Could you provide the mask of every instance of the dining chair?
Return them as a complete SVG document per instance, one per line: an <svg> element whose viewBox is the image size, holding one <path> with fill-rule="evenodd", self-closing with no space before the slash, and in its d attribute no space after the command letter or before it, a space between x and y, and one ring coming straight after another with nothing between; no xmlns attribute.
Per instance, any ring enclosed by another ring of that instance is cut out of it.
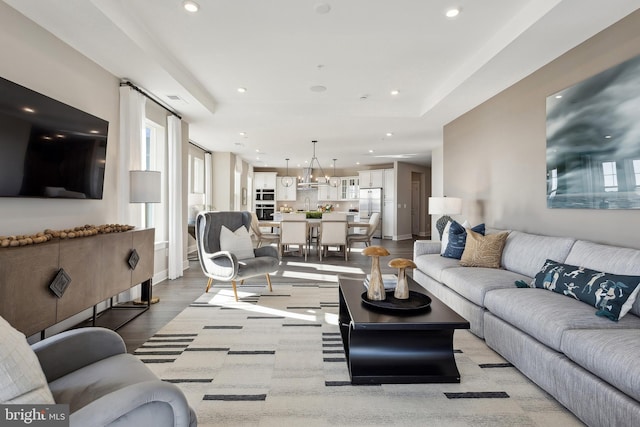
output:
<svg viewBox="0 0 640 427"><path fill-rule="evenodd" d="M279 250L280 256L284 256L284 252L289 249L289 245L297 245L300 253L304 255L305 261L307 260L308 250L308 225L305 214L301 214L302 217L297 214L285 214L280 224L280 233Z"/></svg>
<svg viewBox="0 0 640 427"><path fill-rule="evenodd" d="M326 256L329 246L337 246L339 251L342 247L344 251L345 262L348 260L347 237L348 224L346 220L346 213L344 219L345 220L325 220L324 215L320 225L319 235L318 248L320 260L322 263L323 254Z"/></svg>
<svg viewBox="0 0 640 427"><path fill-rule="evenodd" d="M349 252L353 243L358 242L364 242L367 247L371 245L371 240L375 232L379 225L380 219L380 213L372 213L369 221L369 225L365 233L351 233L347 235L347 245Z"/></svg>
<svg viewBox="0 0 640 427"><path fill-rule="evenodd" d="M236 301L238 301L236 282L241 280L241 284L245 279L265 274L270 292L272 289L271 282L269 274L279 269L279 258L277 249L271 246L262 247L254 249L248 232L251 224L251 216L250 212L228 211L226 212L201 212L196 219L196 240L199 258L202 270L209 279L205 292L208 292L214 280L225 282L231 282Z"/></svg>
<svg viewBox="0 0 640 427"><path fill-rule="evenodd" d="M341 221L347 221L347 214L343 212L328 212L322 214L322 220Z"/></svg>
<svg viewBox="0 0 640 427"><path fill-rule="evenodd" d="M252 219L251 224L251 229L255 236L257 240L257 248L261 247L264 242L269 244L274 243L278 244L280 240L280 235L276 233L265 233L260 230L259 221L256 212L251 212Z"/></svg>

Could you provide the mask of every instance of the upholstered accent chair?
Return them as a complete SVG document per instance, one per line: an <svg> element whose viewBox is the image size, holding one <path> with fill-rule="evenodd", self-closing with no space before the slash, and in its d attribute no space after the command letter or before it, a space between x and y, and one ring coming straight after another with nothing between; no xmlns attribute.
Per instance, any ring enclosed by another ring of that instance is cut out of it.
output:
<svg viewBox="0 0 640 427"><path fill-rule="evenodd" d="M380 219L380 213L372 213L369 221L369 225L365 233L353 233L347 235L347 244L349 251L353 243L360 242L364 242L367 247L371 245L371 240L375 232L379 225Z"/></svg>
<svg viewBox="0 0 640 427"><path fill-rule="evenodd" d="M224 231L223 226L229 232L246 232L246 239L250 240L248 233L251 223L251 214L247 212L225 211L227 212L204 212L199 214L196 219L196 239L199 258L203 272L209 278L205 292L209 290L214 280L225 282L231 282L236 302L238 298L236 282L241 281L241 285L245 279L265 274L270 292L272 288L269 274L276 271L279 266L279 257L276 248L267 246L254 249L250 248L235 249L233 244L223 241L221 246L221 235ZM246 245L246 240L240 239L240 246ZM242 226L246 230L239 230Z"/></svg>

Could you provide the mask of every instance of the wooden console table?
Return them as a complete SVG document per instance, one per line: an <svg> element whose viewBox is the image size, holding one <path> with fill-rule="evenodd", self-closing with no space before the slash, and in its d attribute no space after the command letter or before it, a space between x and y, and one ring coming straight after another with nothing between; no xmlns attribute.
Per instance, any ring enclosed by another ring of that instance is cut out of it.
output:
<svg viewBox="0 0 640 427"><path fill-rule="evenodd" d="M58 239L44 243L26 246L0 249L0 316L28 337L39 332L43 335L44 330L89 308L94 308L94 324L97 305L139 284L143 284L143 294L148 302L151 298L151 281L154 271L154 228L69 239ZM61 297L56 296L49 287L61 268L72 279ZM133 269L128 261L134 249L139 258ZM148 305L139 308L147 309Z"/></svg>

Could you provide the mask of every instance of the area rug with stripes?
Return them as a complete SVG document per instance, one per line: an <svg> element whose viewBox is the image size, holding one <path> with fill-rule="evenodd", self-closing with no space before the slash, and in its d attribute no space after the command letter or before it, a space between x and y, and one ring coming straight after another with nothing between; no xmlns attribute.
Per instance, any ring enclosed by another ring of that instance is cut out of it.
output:
<svg viewBox="0 0 640 427"><path fill-rule="evenodd" d="M395 384L351 385L338 325L338 292L337 283L278 283L270 293L264 286L246 285L240 287L241 300L236 302L230 287L218 286L201 296L134 353L163 380L178 384L197 413L200 426L474 426L572 426L582 425L574 416L466 329L456 331L454 340L455 356L461 378L460 384Z"/></svg>

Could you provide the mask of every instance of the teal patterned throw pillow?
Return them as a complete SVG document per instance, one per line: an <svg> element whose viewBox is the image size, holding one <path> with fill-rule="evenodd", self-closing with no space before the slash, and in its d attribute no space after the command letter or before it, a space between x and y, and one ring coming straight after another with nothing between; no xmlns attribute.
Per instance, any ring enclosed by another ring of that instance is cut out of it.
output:
<svg viewBox="0 0 640 427"><path fill-rule="evenodd" d="M592 270L582 267L565 264L547 259L543 267L536 275L531 283L532 287L545 289L574 298L597 308L596 315L606 317L612 320L617 321L625 315L631 308L640 290L640 276L634 276L618 275Z"/></svg>

